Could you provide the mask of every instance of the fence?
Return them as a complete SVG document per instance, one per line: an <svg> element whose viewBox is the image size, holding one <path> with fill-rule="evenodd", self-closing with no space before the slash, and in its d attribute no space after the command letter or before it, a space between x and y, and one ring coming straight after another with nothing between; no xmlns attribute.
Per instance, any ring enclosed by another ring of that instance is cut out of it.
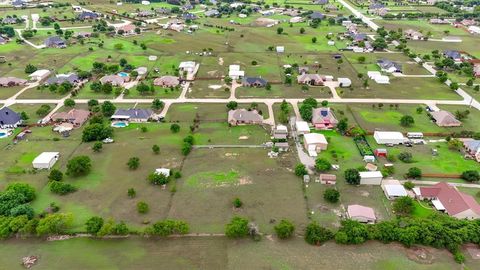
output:
<svg viewBox="0 0 480 270"><path fill-rule="evenodd" d="M461 176L460 174L450 174L432 173L422 173L422 177L431 178L454 178L458 179L462 177Z"/></svg>

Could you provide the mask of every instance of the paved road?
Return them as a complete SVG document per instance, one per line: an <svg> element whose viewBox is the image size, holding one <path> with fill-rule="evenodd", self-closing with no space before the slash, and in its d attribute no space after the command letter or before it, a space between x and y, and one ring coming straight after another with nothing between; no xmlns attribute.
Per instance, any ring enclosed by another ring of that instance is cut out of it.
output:
<svg viewBox="0 0 480 270"><path fill-rule="evenodd" d="M338 0L338 2L339 2L348 9L358 18L359 18L371 28L376 32L379 27L373 20L364 15L349 4L347 3L343 0Z"/></svg>

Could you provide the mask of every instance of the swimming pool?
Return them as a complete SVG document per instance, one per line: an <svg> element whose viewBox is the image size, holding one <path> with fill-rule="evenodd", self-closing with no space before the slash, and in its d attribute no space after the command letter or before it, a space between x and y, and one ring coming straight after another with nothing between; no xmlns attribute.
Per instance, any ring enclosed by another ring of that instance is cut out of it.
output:
<svg viewBox="0 0 480 270"><path fill-rule="evenodd" d="M124 72L120 72L117 74L121 77L128 77L129 76L128 73Z"/></svg>
<svg viewBox="0 0 480 270"><path fill-rule="evenodd" d="M8 137L8 134L4 132L0 132L0 138L3 138Z"/></svg>
<svg viewBox="0 0 480 270"><path fill-rule="evenodd" d="M129 125L125 122L115 122L110 125L113 127L120 128L128 126Z"/></svg>

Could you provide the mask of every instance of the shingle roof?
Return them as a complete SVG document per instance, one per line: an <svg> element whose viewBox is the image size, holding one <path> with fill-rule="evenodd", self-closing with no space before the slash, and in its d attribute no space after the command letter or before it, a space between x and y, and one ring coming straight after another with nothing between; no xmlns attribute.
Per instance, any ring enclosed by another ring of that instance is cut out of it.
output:
<svg viewBox="0 0 480 270"><path fill-rule="evenodd" d="M439 111L431 112L432 117L436 120L437 125L442 126L442 125L446 126L453 125L459 125L462 123L454 117L450 112L441 110Z"/></svg>
<svg viewBox="0 0 480 270"><path fill-rule="evenodd" d="M44 42L44 43L47 47L54 46L60 46L65 45L65 41L61 38L58 36L51 36L53 37L48 37Z"/></svg>
<svg viewBox="0 0 480 270"><path fill-rule="evenodd" d="M464 142L465 147L471 151L473 151L475 152L480 150L480 140L471 140L473 141L468 141Z"/></svg>
<svg viewBox="0 0 480 270"><path fill-rule="evenodd" d="M457 59L461 58L461 56L460 52L459 52L455 50L445 50L444 53L444 55L448 57L453 59Z"/></svg>
<svg viewBox="0 0 480 270"><path fill-rule="evenodd" d="M60 84L66 81L67 81L72 84L73 84L76 82L78 82L79 78L77 74L73 73L68 73L70 74L59 74L55 76L49 78L46 82L46 84Z"/></svg>
<svg viewBox="0 0 480 270"><path fill-rule="evenodd" d="M245 77L243 80L244 84L250 84L248 85L254 84L258 84L262 86L265 86L267 83L268 82L264 79L260 77Z"/></svg>
<svg viewBox="0 0 480 270"><path fill-rule="evenodd" d="M21 116L9 108L7 107L3 107L5 108L0 109L0 125L13 125L21 121Z"/></svg>
<svg viewBox="0 0 480 270"><path fill-rule="evenodd" d="M391 61L387 59L381 59L377 61L378 65L383 69L391 69L389 68L393 67L397 70L402 70L402 66L399 63Z"/></svg>
<svg viewBox="0 0 480 270"><path fill-rule="evenodd" d="M152 110L146 109L141 109L133 108L131 109L118 109L112 117L113 118L115 118L115 116L129 116L130 118L145 119L149 119L152 115L153 114Z"/></svg>
<svg viewBox="0 0 480 270"><path fill-rule="evenodd" d="M255 110L249 111L245 109L238 109L234 110L230 110L228 114L228 120L251 122L259 122L263 121L263 117Z"/></svg>
<svg viewBox="0 0 480 270"><path fill-rule="evenodd" d="M472 196L463 193L459 191L455 187L448 184L444 182L441 182L436 184L431 187L420 187L421 195L424 197L436 197L440 201L447 211L449 215L455 215L470 209L477 214L480 215L480 206L475 200Z"/></svg>

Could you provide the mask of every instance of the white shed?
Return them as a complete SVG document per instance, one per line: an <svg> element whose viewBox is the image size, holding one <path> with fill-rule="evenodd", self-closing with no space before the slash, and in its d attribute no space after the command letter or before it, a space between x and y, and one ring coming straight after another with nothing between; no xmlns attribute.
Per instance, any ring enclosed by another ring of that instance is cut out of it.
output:
<svg viewBox="0 0 480 270"><path fill-rule="evenodd" d="M47 78L50 74L51 73L50 71L45 69L41 69L34 72L29 75L30 79L34 81L40 81Z"/></svg>
<svg viewBox="0 0 480 270"><path fill-rule="evenodd" d="M297 135L302 135L310 133L310 129L308 123L304 121L296 121L295 125L297 133Z"/></svg>
<svg viewBox="0 0 480 270"><path fill-rule="evenodd" d="M159 168L155 170L155 173L158 174L162 174L167 177L171 176L170 175L170 169L164 168Z"/></svg>
<svg viewBox="0 0 480 270"><path fill-rule="evenodd" d="M383 177L382 173L379 171L367 171L363 172L360 172L360 184L365 185L380 185Z"/></svg>
<svg viewBox="0 0 480 270"><path fill-rule="evenodd" d="M392 144L396 145L405 143L407 140L401 132L380 131L375 131L374 134L374 139L376 140L377 144Z"/></svg>
<svg viewBox="0 0 480 270"><path fill-rule="evenodd" d="M43 152L33 160L32 164L35 169L51 169L59 159L59 152Z"/></svg>
<svg viewBox="0 0 480 270"><path fill-rule="evenodd" d="M350 87L351 85L351 80L348 78L338 78L338 82L340 87Z"/></svg>
<svg viewBox="0 0 480 270"><path fill-rule="evenodd" d="M389 183L383 184L382 183L382 187L386 196L388 200L393 200L400 197L407 196L408 196L407 192L403 185L398 182L400 181L395 180L386 181Z"/></svg>

